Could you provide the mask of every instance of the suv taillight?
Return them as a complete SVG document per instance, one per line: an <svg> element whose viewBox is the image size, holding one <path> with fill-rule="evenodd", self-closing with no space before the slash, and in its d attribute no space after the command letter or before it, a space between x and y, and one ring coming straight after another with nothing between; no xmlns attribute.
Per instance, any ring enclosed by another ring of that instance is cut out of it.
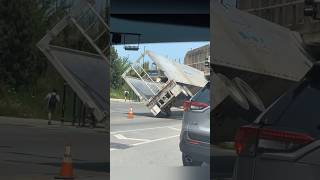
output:
<svg viewBox="0 0 320 180"><path fill-rule="evenodd" d="M267 128L262 128L251 126L244 126L239 129L236 135L235 140L235 148L238 155L253 155L258 152L286 152L295 150L313 141L315 139L310 136L306 134L294 132L284 131Z"/></svg>
<svg viewBox="0 0 320 180"><path fill-rule="evenodd" d="M235 149L238 155L243 154L246 152L249 154L253 154L255 151L255 147L257 139L258 133L258 128L254 127L244 126L245 127L240 127L235 137Z"/></svg>
<svg viewBox="0 0 320 180"><path fill-rule="evenodd" d="M183 106L185 112L191 110L200 110L205 108L208 107L208 104L206 103L194 101L185 101L183 105Z"/></svg>

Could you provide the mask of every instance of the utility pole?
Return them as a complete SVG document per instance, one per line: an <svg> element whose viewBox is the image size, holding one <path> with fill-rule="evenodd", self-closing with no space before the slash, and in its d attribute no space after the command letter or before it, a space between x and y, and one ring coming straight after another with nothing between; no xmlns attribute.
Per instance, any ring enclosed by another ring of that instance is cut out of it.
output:
<svg viewBox="0 0 320 180"><path fill-rule="evenodd" d="M147 46L144 46L143 58L143 62L142 67L144 70L144 63L145 51L145 47Z"/></svg>

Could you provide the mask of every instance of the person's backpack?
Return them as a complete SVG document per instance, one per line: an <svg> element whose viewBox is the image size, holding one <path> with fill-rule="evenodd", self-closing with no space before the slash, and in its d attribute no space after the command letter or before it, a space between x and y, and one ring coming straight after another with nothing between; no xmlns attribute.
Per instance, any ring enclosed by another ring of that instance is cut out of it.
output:
<svg viewBox="0 0 320 180"><path fill-rule="evenodd" d="M50 99L49 100L49 107L55 107L57 102L57 100L56 95L51 95Z"/></svg>

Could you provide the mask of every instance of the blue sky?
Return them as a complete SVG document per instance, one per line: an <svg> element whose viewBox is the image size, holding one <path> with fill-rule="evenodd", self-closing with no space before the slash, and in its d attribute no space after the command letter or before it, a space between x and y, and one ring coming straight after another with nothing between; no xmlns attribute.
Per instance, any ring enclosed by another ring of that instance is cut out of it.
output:
<svg viewBox="0 0 320 180"><path fill-rule="evenodd" d="M180 59L181 64L183 61L185 55L187 51L209 44L209 42L205 41L207 42L189 42L169 43L156 43L140 44L139 47L139 51L128 51L124 50L124 45L116 45L114 46L116 49L120 57L129 57L129 61L133 61L137 60L142 53L143 53L144 49L152 51L160 55L166 56L170 59L176 59L177 63ZM145 59L148 60L148 58Z"/></svg>

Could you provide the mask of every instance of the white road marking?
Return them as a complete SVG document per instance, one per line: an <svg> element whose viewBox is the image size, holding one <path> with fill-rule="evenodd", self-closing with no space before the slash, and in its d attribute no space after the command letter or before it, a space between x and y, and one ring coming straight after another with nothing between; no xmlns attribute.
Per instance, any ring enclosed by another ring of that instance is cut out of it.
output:
<svg viewBox="0 0 320 180"><path fill-rule="evenodd" d="M126 137L121 134L118 134L114 135L114 136L119 139L132 140L137 141L141 141L145 142L150 141L149 139L145 139L131 138Z"/></svg>
<svg viewBox="0 0 320 180"><path fill-rule="evenodd" d="M181 136L179 135L175 135L173 136L172 136L161 138L148 141L144 142L137 143L133 144L130 145L132 146L136 146L140 145L154 142L159 141L165 140L177 137Z"/></svg>
<svg viewBox="0 0 320 180"><path fill-rule="evenodd" d="M167 128L179 125L181 124L175 124L177 125L167 126L163 126L150 128L136 129L130 130L126 130L118 131L110 132L111 135L120 133L131 132L139 131L150 130L156 129Z"/></svg>
<svg viewBox="0 0 320 180"><path fill-rule="evenodd" d="M175 124L177 125L166 126L162 126L150 128L137 129L127 130L117 131L111 132L109 133L118 139L122 140L126 140L143 141L141 142L140 142L132 144L128 144L126 145L133 146L137 146L154 142L161 141L178 137L180 136L180 134L167 137L160 138L151 140L149 139L145 139L131 138L127 137L120 133L132 132L141 131L149 130L160 129L168 128L175 131L180 131L182 130L174 126L177 126L181 124ZM119 150L119 149L110 148L110 151Z"/></svg>
<svg viewBox="0 0 320 180"><path fill-rule="evenodd" d="M144 139L139 139L144 141L142 142L141 142L133 144L126 144L132 147L135 146L137 146L150 143L154 142L161 141L174 138L181 136L179 135L175 135L173 136L172 136L161 138L150 140ZM129 138L122 136L124 135L118 134L114 136L127 139L131 140L130 139L134 140L132 139L138 140L134 138ZM121 149L110 148L110 152L112 151L119 150Z"/></svg>
<svg viewBox="0 0 320 180"><path fill-rule="evenodd" d="M173 127L167 127L170 129L178 131L181 131L181 129Z"/></svg>
<svg viewBox="0 0 320 180"><path fill-rule="evenodd" d="M114 135L116 138L121 139L126 139L126 137L125 137L121 134L118 134Z"/></svg>

